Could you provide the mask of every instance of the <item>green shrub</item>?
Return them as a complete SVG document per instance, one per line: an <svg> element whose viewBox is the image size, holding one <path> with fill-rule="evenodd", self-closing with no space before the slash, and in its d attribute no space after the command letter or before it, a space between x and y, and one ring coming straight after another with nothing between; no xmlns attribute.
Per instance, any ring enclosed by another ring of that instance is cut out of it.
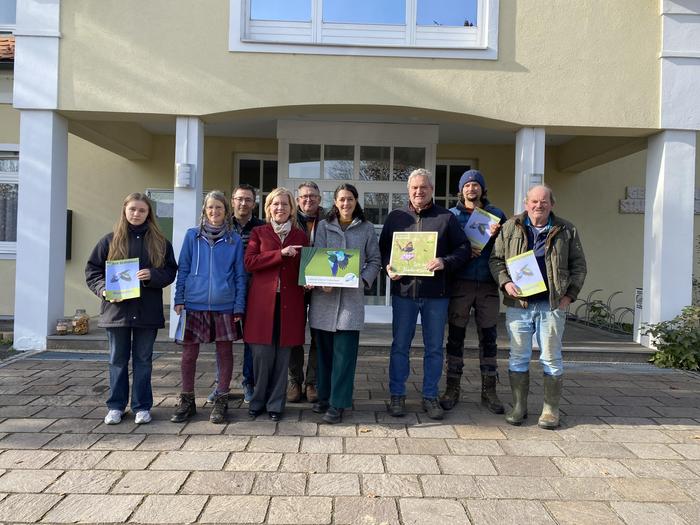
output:
<svg viewBox="0 0 700 525"><path fill-rule="evenodd" d="M650 360L655 365L666 368L677 368L696 371L700 369L700 306L689 306L684 308L681 314L671 320L651 325L645 324L640 332L644 335L649 335L657 350Z"/></svg>

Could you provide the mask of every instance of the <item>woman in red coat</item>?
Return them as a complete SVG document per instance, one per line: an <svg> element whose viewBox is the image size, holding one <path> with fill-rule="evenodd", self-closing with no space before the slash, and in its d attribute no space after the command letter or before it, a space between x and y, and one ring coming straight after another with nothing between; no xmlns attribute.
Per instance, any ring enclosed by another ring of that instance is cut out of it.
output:
<svg viewBox="0 0 700 525"><path fill-rule="evenodd" d="M248 295L246 322L244 328L244 340L252 349L255 384L253 396L250 402L249 414L253 419L266 410L273 421L279 421L285 405L290 347L305 343L305 321L304 288L298 285L301 247L309 245L306 234L296 226L296 212L293 194L287 188L276 188L265 199L265 213L267 224L252 229L244 260L246 271L252 274Z"/></svg>

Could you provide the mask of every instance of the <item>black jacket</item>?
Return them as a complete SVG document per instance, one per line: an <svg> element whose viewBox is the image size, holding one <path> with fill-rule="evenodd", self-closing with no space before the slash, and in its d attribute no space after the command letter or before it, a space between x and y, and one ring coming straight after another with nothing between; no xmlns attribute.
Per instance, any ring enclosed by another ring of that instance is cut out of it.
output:
<svg viewBox="0 0 700 525"><path fill-rule="evenodd" d="M385 271L390 259L394 232L419 231L438 231L436 256L443 259L445 270L436 271L434 277L421 277L405 276L398 280L391 282L391 293L408 298L448 298L452 295L449 285L453 274L467 263L471 255L470 244L456 217L448 210L433 203L430 207L417 213L411 205L392 211L386 219L380 236L379 243L382 260L382 267Z"/></svg>
<svg viewBox="0 0 700 525"><path fill-rule="evenodd" d="M151 279L147 281L141 281L141 297L112 303L103 298L102 293L105 289L105 265L113 233L105 235L94 248L86 265L85 271L87 286L101 299L99 326L108 328L114 327L163 328L165 324L163 309L162 289L174 281L177 270L177 266L174 256L172 245L166 241L166 253L163 268L152 268L143 240L146 228L129 229L129 258L140 258L139 269L151 268Z"/></svg>

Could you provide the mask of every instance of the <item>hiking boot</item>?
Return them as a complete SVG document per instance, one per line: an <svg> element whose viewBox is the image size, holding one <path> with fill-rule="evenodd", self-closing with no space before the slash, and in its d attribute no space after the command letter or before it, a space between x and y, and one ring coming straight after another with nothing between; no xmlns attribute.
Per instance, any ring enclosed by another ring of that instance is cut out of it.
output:
<svg viewBox="0 0 700 525"><path fill-rule="evenodd" d="M460 378L448 378L445 392L441 397L439 401L442 409L450 411L459 401L461 391L460 382Z"/></svg>
<svg viewBox="0 0 700 525"><path fill-rule="evenodd" d="M520 426L527 417L527 401L529 390L529 372L517 372L509 371L509 377L513 400L513 409L506 414L505 419L510 425Z"/></svg>
<svg viewBox="0 0 700 525"><path fill-rule="evenodd" d="M392 395L390 401L388 409L389 414L394 417L400 417L405 415L405 396L398 396Z"/></svg>
<svg viewBox="0 0 700 525"><path fill-rule="evenodd" d="M287 402L294 403L300 403L302 395L301 385L293 382L294 383L290 383L287 394Z"/></svg>
<svg viewBox="0 0 700 525"><path fill-rule="evenodd" d="M437 398L423 398L422 405L423 409L427 414L429 418L436 420L442 420L444 416L444 412Z"/></svg>
<svg viewBox="0 0 700 525"><path fill-rule="evenodd" d="M334 424L342 422L342 417L344 410L343 408L337 408L330 406L327 411L322 417L323 421L330 424Z"/></svg>
<svg viewBox="0 0 700 525"><path fill-rule="evenodd" d="M486 407L493 413L498 414L503 414L505 410L503 405L498 396L496 390L497 376L492 376L482 375L481 404Z"/></svg>
<svg viewBox="0 0 700 525"><path fill-rule="evenodd" d="M330 404L326 401L322 401L320 400L316 402L315 402L312 407L312 411L315 413L323 414L330 408Z"/></svg>
<svg viewBox="0 0 700 525"><path fill-rule="evenodd" d="M175 412L171 417L170 421L176 423L184 422L196 414L196 405L194 392L182 392L179 397L178 405Z"/></svg>
<svg viewBox="0 0 700 525"><path fill-rule="evenodd" d="M537 424L541 428L551 430L556 429L559 425L559 404L561 395L563 380L562 376L553 376L544 374L544 400L542 413Z"/></svg>
<svg viewBox="0 0 700 525"><path fill-rule="evenodd" d="M223 424L226 422L226 418L228 409L228 392L223 394L218 394L214 401L214 405L209 418L211 423L218 424Z"/></svg>
<svg viewBox="0 0 700 525"><path fill-rule="evenodd" d="M311 384L307 384L305 389L305 393L307 401L311 403L315 403L318 399L318 396L317 391L315 385Z"/></svg>

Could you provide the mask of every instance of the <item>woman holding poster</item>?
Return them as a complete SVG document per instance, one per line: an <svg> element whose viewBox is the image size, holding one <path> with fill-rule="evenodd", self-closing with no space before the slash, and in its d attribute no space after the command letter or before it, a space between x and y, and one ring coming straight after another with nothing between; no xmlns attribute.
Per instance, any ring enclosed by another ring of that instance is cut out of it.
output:
<svg viewBox="0 0 700 525"><path fill-rule="evenodd" d="M164 327L162 289L174 281L177 269L172 246L162 234L155 220L152 201L143 193L131 193L124 199L120 216L112 232L104 236L93 249L85 269L87 286L101 299L99 326L106 328L110 354L109 368L110 382L110 394L107 402L108 412L104 420L105 424L120 424L129 399L129 361L132 357L133 377L131 395L131 410L135 415L135 424L145 424L151 421L150 411L153 403L151 380L153 347L158 329ZM127 280L135 279L139 284L135 298L107 300L107 288L111 287L106 278L106 266L127 259L136 259L132 264L135 270L133 278L128 270L123 270L120 275Z"/></svg>
<svg viewBox="0 0 700 525"><path fill-rule="evenodd" d="M364 289L371 287L377 276L381 266L381 260L377 237L373 224L366 220L358 199L357 189L352 184L342 184L334 191L334 204L325 220L321 221L316 232L314 247L333 249L327 252L331 258L340 250L358 249L360 260L360 279L358 288L334 287L318 287L313 290L309 314L309 322L318 346L317 385L319 400L313 406L313 412L323 413L323 420L332 424L341 422L344 409L352 407L353 388L359 341L359 333L364 323Z"/></svg>

